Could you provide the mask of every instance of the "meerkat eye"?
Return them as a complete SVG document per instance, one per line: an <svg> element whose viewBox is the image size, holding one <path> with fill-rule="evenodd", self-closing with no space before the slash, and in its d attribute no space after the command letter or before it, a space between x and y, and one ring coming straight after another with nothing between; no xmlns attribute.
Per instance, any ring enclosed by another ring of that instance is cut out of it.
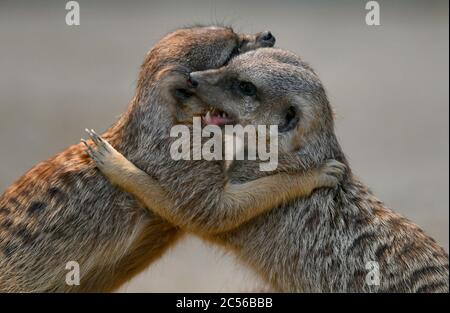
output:
<svg viewBox="0 0 450 313"><path fill-rule="evenodd" d="M239 89L241 93L247 96L252 96L256 95L257 89L255 85L249 82L241 81L238 86Z"/></svg>

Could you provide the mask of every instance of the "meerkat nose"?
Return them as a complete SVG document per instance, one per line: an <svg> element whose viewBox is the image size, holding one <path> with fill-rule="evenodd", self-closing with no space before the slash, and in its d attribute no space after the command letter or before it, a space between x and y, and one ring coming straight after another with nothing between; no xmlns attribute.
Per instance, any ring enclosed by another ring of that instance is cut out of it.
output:
<svg viewBox="0 0 450 313"><path fill-rule="evenodd" d="M272 40L273 36L270 31L265 31L267 32L264 32L262 37L261 39L265 41L267 41Z"/></svg>
<svg viewBox="0 0 450 313"><path fill-rule="evenodd" d="M264 31L259 34L257 38L257 41L261 42L264 46L273 46L275 43L275 38L270 31Z"/></svg>

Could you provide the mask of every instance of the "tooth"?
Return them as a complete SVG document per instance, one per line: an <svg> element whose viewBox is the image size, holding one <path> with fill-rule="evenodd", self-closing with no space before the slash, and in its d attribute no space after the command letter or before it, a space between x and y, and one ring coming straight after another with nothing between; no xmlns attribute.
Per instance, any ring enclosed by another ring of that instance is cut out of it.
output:
<svg viewBox="0 0 450 313"><path fill-rule="evenodd" d="M205 118L208 122L211 118L211 114L210 111L208 111L205 117Z"/></svg>

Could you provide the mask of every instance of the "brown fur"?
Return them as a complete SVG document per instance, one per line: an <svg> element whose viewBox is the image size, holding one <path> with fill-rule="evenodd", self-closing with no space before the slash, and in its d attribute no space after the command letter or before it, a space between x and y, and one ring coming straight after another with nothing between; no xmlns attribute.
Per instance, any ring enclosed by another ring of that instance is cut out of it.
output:
<svg viewBox="0 0 450 313"><path fill-rule="evenodd" d="M179 235L178 230L155 215L147 211L134 199L111 185L98 170L85 152L83 144L75 144L54 157L37 165L6 190L0 198L0 291L6 292L85 291L108 291L114 289L161 255ZM165 105L158 92L157 81L158 73L167 66L179 65L191 71L218 67L224 64L233 49L242 43L242 37L234 33L230 28L218 27L192 27L178 30L164 37L147 55L142 67L135 96L131 102L127 112L103 135L124 155L148 170L155 167L151 146L161 144L151 139L170 125L173 119L165 110ZM76 261L80 264L81 286L67 286L65 280L67 261ZM155 126L153 118L161 122L160 127ZM257 42L259 36L247 36Z"/></svg>

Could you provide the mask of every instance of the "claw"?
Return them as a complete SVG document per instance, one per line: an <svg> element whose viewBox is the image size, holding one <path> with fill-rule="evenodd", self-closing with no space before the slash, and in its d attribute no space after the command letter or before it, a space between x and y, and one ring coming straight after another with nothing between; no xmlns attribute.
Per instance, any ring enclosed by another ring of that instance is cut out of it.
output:
<svg viewBox="0 0 450 313"><path fill-rule="evenodd" d="M85 145L86 149L86 152L92 157L94 157L95 153L91 146L87 144L86 140L85 139L81 139L81 142Z"/></svg>
<svg viewBox="0 0 450 313"><path fill-rule="evenodd" d="M89 135L90 138L91 136L91 134L89 129L85 128L85 132Z"/></svg>
<svg viewBox="0 0 450 313"><path fill-rule="evenodd" d="M101 137L92 129L91 130L92 136L99 141L101 141Z"/></svg>
<svg viewBox="0 0 450 313"><path fill-rule="evenodd" d="M86 129L86 130L88 133L90 137L93 141L94 143L98 145L101 141L100 142L99 137L92 128L91 130Z"/></svg>

